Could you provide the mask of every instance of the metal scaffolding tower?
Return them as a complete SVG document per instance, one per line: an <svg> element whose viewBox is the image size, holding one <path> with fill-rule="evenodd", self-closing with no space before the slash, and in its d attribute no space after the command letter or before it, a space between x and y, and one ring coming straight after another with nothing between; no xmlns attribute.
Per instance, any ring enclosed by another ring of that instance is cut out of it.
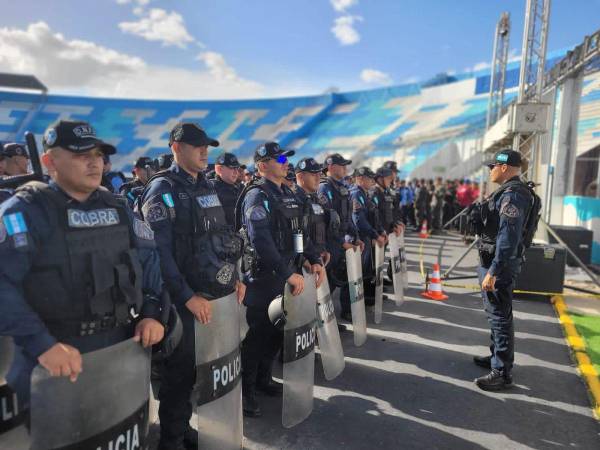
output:
<svg viewBox="0 0 600 450"><path fill-rule="evenodd" d="M524 28L518 99L518 103L540 103L544 84L544 75L548 35L550 6L551 0L527 0ZM535 181L535 177L540 139L540 133L533 133L527 136L516 134L513 141L513 148L522 152L525 157L529 157L530 163L528 171L528 178Z"/></svg>
<svg viewBox="0 0 600 450"><path fill-rule="evenodd" d="M508 12L503 12L496 26L493 51L490 86L490 93L486 121L486 130L490 128L501 116L503 112L504 95L505 91L506 71L508 57L510 30L510 17Z"/></svg>

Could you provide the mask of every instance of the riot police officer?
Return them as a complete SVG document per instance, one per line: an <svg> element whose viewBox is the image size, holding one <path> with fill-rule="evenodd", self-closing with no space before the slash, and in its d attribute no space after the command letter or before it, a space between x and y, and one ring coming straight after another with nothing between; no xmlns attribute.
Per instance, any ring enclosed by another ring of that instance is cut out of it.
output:
<svg viewBox="0 0 600 450"><path fill-rule="evenodd" d="M374 275L374 268L372 264L372 248L371 243L382 247L387 243L387 238L385 232L379 219L378 206L369 198L368 191L373 187L375 175L369 167L359 167L354 173L356 183L350 190L350 197L352 201L352 219L358 231L359 236L362 241L366 243L365 248L362 254L362 264L365 298L365 304L374 304L375 285L372 282Z"/></svg>
<svg viewBox="0 0 600 450"><path fill-rule="evenodd" d="M284 179L283 178L283 182L291 191L295 193L297 188L296 183L296 175L295 170L293 164L289 163L288 166L287 173Z"/></svg>
<svg viewBox="0 0 600 450"><path fill-rule="evenodd" d="M350 298L345 259L345 253L347 249L359 247L363 252L365 244L359 239L357 230L352 219L352 205L349 189L344 180L347 174L347 166L351 164L352 160L347 160L341 155L336 153L327 156L324 163L327 176L321 181L318 192L319 201L325 209L337 211L339 215L339 225L336 232L328 236L328 250L331 255L331 261L328 267L328 277L332 295L336 288L340 288L341 318L347 321L352 321L350 302Z"/></svg>
<svg viewBox="0 0 600 450"><path fill-rule="evenodd" d="M213 185L218 195L226 216L227 223L234 224L235 220L235 206L238 198L241 192L241 189L238 183L240 165L235 155L231 153L223 153L217 157L215 164L215 170L216 176Z"/></svg>
<svg viewBox="0 0 600 450"><path fill-rule="evenodd" d="M242 368L243 409L246 416L257 417L262 414L256 398L257 389L271 396L282 396L282 386L271 379L271 370L274 358L282 347L283 333L271 323L268 314L268 306L275 297L283 294L286 282L291 286L293 296L301 294L304 288L304 279L298 266L298 256L303 255L310 265L310 271L318 274L318 284L323 280L323 267L318 254L310 247L301 249L304 232L303 225L303 211L296 196L282 183L288 171L288 157L294 154L293 150L286 151L275 142L266 142L255 149L254 160L260 178L254 180L244 189L236 209L236 224L241 225L246 236L248 250L253 252L257 260L250 264L246 275L247 289L245 300L249 330L242 344Z"/></svg>
<svg viewBox="0 0 600 450"><path fill-rule="evenodd" d="M375 174L375 185L369 192L371 198L376 205L380 224L385 233L389 234L393 232L400 232L402 221L400 207L397 194L392 188L392 184L395 176L391 169L383 167L377 170Z"/></svg>
<svg viewBox="0 0 600 450"><path fill-rule="evenodd" d="M112 193L118 193L121 187L127 180L122 172L112 170L112 164L110 158L110 154L116 153L116 149L113 145L106 143L101 144L106 148L104 159L104 165L103 172L102 185Z"/></svg>
<svg viewBox="0 0 600 450"><path fill-rule="evenodd" d="M334 227L339 226L339 216L337 216L337 212L325 210L319 202L317 192L320 182L320 176L322 172L322 165L317 162L314 158L308 157L300 160L296 166L296 180L297 184L296 195L300 201L304 206L305 216L307 221L308 237L311 241L315 249L320 255L325 267L330 260L331 256L327 249L327 235L330 230L333 216Z"/></svg>
<svg viewBox="0 0 600 450"><path fill-rule="evenodd" d="M131 208L133 209L137 200L142 193L148 181L158 169L158 165L157 161L147 156L144 156L137 159L134 164L133 171L134 179L121 185L119 191L121 195L125 196Z"/></svg>
<svg viewBox="0 0 600 450"><path fill-rule="evenodd" d="M505 149L496 153L493 160L486 163L490 170L490 180L501 185L486 201L472 212L477 233L482 237L479 249L480 259L480 266L478 270L484 304L491 330L490 356L474 356L474 362L478 365L491 370L490 373L475 380L478 387L484 390L502 390L511 387L513 382L512 373L514 358L514 332L512 307L513 287L521 266L526 236L532 237L529 220L533 205L534 195L527 185L520 180L521 166L522 162L520 153L511 149Z"/></svg>
<svg viewBox="0 0 600 450"><path fill-rule="evenodd" d="M197 448L197 433L188 424L193 411L190 398L195 382L195 348L194 319L203 324L211 321L211 300L228 295L238 289L238 300L243 296L244 287L239 281L236 264L241 254L241 238L228 227L223 209L216 192L201 172L207 167L208 146L218 147L219 142L208 136L204 130L194 123L179 123L170 132L169 143L175 159L170 168L159 172L151 178L141 198L141 212L152 228L160 256L163 278L183 323L183 336L180 344L165 362L159 393L159 413L161 432L159 449Z"/></svg>
<svg viewBox="0 0 600 450"><path fill-rule="evenodd" d="M18 143L7 143L3 145L2 156L4 157L6 164L5 171L4 169L5 174L10 176L26 174L28 172L29 156L26 147Z"/></svg>
<svg viewBox="0 0 600 450"><path fill-rule="evenodd" d="M135 218L125 202L100 187L103 165L102 141L96 137L94 130L88 123L62 120L51 126L44 135L42 161L51 176L49 184L30 182L18 188L15 195L0 206L0 259L11 264L0 264L0 335L12 336L15 344L15 356L7 379L25 405L29 397L31 372L38 363L49 371L52 376L64 376L75 382L83 369L81 354L115 344L134 335L147 347L163 339L164 328L160 321L162 283L158 256L154 244L152 230L143 222ZM134 325L130 312L133 307L142 319Z"/></svg>

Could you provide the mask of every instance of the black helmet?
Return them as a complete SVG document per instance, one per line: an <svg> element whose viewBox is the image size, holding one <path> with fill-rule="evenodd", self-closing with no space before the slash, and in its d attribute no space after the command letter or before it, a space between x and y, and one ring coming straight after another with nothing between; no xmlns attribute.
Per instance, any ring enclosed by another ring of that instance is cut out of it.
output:
<svg viewBox="0 0 600 450"><path fill-rule="evenodd" d="M161 298L162 305L161 322L165 327L165 331L163 339L152 347L153 356L152 357L153 361L162 361L170 356L181 341L183 334L183 325L175 307L171 302L167 292L163 291Z"/></svg>

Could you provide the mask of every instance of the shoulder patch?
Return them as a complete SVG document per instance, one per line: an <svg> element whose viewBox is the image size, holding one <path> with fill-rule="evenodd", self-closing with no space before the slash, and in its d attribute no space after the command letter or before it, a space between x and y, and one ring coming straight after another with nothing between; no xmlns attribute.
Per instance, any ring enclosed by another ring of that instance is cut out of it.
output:
<svg viewBox="0 0 600 450"><path fill-rule="evenodd" d="M6 231L9 236L12 236L16 234L25 233L28 231L28 228L23 215L22 212L15 212L17 213L7 214L2 218L4 226L6 227Z"/></svg>
<svg viewBox="0 0 600 450"><path fill-rule="evenodd" d="M164 220L168 218L167 208L163 202L154 197L142 205L142 214L146 221L152 223Z"/></svg>
<svg viewBox="0 0 600 450"><path fill-rule="evenodd" d="M133 226L135 235L141 239L146 240L150 240L150 241L154 240L154 233L152 229L148 223L137 218L134 218Z"/></svg>
<svg viewBox="0 0 600 450"><path fill-rule="evenodd" d="M175 206L174 203L172 196L170 193L164 193L163 195L162 193L162 198L164 202L164 203L167 207L172 208Z"/></svg>
<svg viewBox="0 0 600 450"><path fill-rule="evenodd" d="M266 210L263 206L259 205L255 205L248 209L247 216L250 220L255 221L259 221L267 219L268 215Z"/></svg>
<svg viewBox="0 0 600 450"><path fill-rule="evenodd" d="M500 213L501 214L506 216L507 217L512 218L516 218L520 216L520 212L519 209L513 204L509 202L511 201L507 199L505 200L504 200L501 206Z"/></svg>

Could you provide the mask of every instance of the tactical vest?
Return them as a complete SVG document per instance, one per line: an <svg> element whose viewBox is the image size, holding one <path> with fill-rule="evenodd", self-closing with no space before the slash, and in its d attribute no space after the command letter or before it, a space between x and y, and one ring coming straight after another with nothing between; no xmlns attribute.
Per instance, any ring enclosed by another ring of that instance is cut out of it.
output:
<svg viewBox="0 0 600 450"><path fill-rule="evenodd" d="M45 324L53 336L58 339L90 334L119 326L129 322L131 307L140 312L142 300L142 270L133 241L132 229L125 204L106 191L97 191L93 199L83 204L70 204L63 194L40 182L30 182L19 188L16 195L30 202L35 202L41 205L49 218L51 234L38 248L30 270L23 283L25 299Z"/></svg>
<svg viewBox="0 0 600 450"><path fill-rule="evenodd" d="M334 193L330 199L332 205L332 209L338 213L340 220L340 226L343 230L347 229L351 220L351 211L352 213L350 194L349 190L345 186L341 185L336 181L328 177L323 183L327 184L333 188Z"/></svg>
<svg viewBox="0 0 600 450"><path fill-rule="evenodd" d="M326 245L327 237L327 221L326 212L319 202L315 194L307 194L307 199L305 204L307 207L308 225L307 229L311 239L315 245L321 248Z"/></svg>
<svg viewBox="0 0 600 450"><path fill-rule="evenodd" d="M207 182L197 183L193 186L184 183L172 171L163 171L154 175L151 180L158 178L167 180L171 186L174 195L178 195L178 199L181 209L174 212L175 219L173 224L174 240L174 258L179 269L192 289L211 299L220 298L234 291L239 278L236 264L242 254L243 243L240 235L232 230L231 225L227 224L224 211L213 187Z"/></svg>

